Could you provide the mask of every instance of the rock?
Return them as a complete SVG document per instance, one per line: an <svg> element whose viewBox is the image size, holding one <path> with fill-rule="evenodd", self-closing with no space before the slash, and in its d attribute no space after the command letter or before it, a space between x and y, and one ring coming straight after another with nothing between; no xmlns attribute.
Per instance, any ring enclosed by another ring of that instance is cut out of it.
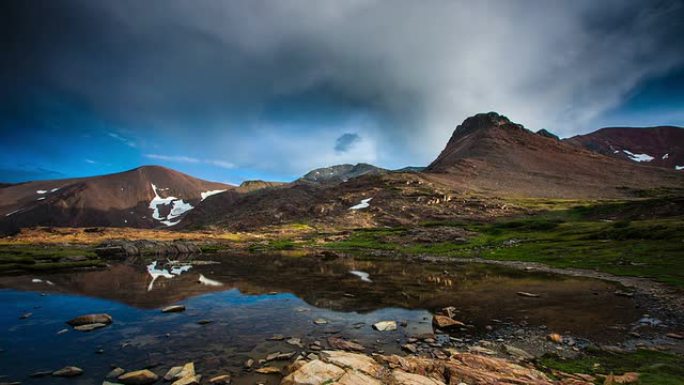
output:
<svg viewBox="0 0 684 385"><path fill-rule="evenodd" d="M102 382L102 385L123 385L119 383L116 383L110 382L105 380L105 381Z"/></svg>
<svg viewBox="0 0 684 385"><path fill-rule="evenodd" d="M288 344L302 348L304 347L300 338L289 338L291 339L287 339L286 341Z"/></svg>
<svg viewBox="0 0 684 385"><path fill-rule="evenodd" d="M30 374L31 379L32 378L39 378L46 377L52 375L53 372L51 371L40 371Z"/></svg>
<svg viewBox="0 0 684 385"><path fill-rule="evenodd" d="M305 364L295 371L291 373L282 380L281 385L318 385L326 383L333 383L339 379L345 374L344 370L334 365L319 360L315 360Z"/></svg>
<svg viewBox="0 0 684 385"><path fill-rule="evenodd" d="M521 360L530 360L534 359L534 356L526 351L511 345L505 345L507 344L503 345L506 352L511 355Z"/></svg>
<svg viewBox="0 0 684 385"><path fill-rule="evenodd" d="M272 367L268 366L269 367L264 367L256 369L255 372L262 374L280 374L281 372L281 370L280 369L276 367Z"/></svg>
<svg viewBox="0 0 684 385"><path fill-rule="evenodd" d="M561 335L557 333L552 333L546 336L548 340L558 344L562 343L563 339Z"/></svg>
<svg viewBox="0 0 684 385"><path fill-rule="evenodd" d="M81 375L84 371L80 368L73 366L67 366L63 368L53 372L52 375L58 377L73 377Z"/></svg>
<svg viewBox="0 0 684 385"><path fill-rule="evenodd" d="M164 314L165 313L182 312L186 310L186 307L183 305L173 305L164 308L161 310Z"/></svg>
<svg viewBox="0 0 684 385"><path fill-rule="evenodd" d="M75 318L67 322L70 326L78 326L92 324L105 324L107 325L112 323L113 321L112 317L109 314L103 313L99 314L92 314L82 315Z"/></svg>
<svg viewBox="0 0 684 385"><path fill-rule="evenodd" d="M185 376L178 380L172 383L172 385L199 385L202 376L200 375L188 375L190 376Z"/></svg>
<svg viewBox="0 0 684 385"><path fill-rule="evenodd" d="M281 341L285 339L285 337L283 335L277 334L272 336L268 338L267 339L267 340L274 341Z"/></svg>
<svg viewBox="0 0 684 385"><path fill-rule="evenodd" d="M374 324L373 323L373 328L379 331L392 331L397 330L397 325L396 321L381 321Z"/></svg>
<svg viewBox="0 0 684 385"><path fill-rule="evenodd" d="M668 333L667 332L666 337L674 339L684 339L684 335L676 333Z"/></svg>
<svg viewBox="0 0 684 385"><path fill-rule="evenodd" d="M426 377L422 375L404 372L403 370L396 369L393 370L391 375L395 383L405 385L446 385L442 382Z"/></svg>
<svg viewBox="0 0 684 385"><path fill-rule="evenodd" d="M355 371L348 371L334 384L339 385L384 385L380 381L363 373Z"/></svg>
<svg viewBox="0 0 684 385"><path fill-rule="evenodd" d="M254 360L250 358L251 359L246 360L243 365L245 369L250 369L252 368L254 364Z"/></svg>
<svg viewBox="0 0 684 385"><path fill-rule="evenodd" d="M355 342L345 340L341 338L337 337L329 337L328 340L329 345L334 349L354 351L364 351L365 347Z"/></svg>
<svg viewBox="0 0 684 385"><path fill-rule="evenodd" d="M206 320L201 320L197 321L197 324L200 325L205 325L213 323L215 321L209 320L208 320L204 319Z"/></svg>
<svg viewBox="0 0 684 385"><path fill-rule="evenodd" d="M446 329L465 326L464 322L457 321L449 317L441 315L433 315L433 325L440 329Z"/></svg>
<svg viewBox="0 0 684 385"><path fill-rule="evenodd" d="M112 369L106 376L105 378L111 379L115 379L125 373L125 370L122 368L117 367L117 368Z"/></svg>
<svg viewBox="0 0 684 385"><path fill-rule="evenodd" d="M159 377L154 373L149 370L145 369L143 370L139 370L126 373L118 377L118 381L119 381L125 385L144 385L151 384L157 381Z"/></svg>
<svg viewBox="0 0 684 385"><path fill-rule="evenodd" d="M223 375L218 375L209 379L209 383L213 385L226 385L230 384L231 380L231 375L229 374L221 374Z"/></svg>
<svg viewBox="0 0 684 385"><path fill-rule="evenodd" d="M25 313L20 316L19 319L27 319L31 317L32 315L32 313L28 312L29 313Z"/></svg>
<svg viewBox="0 0 684 385"><path fill-rule="evenodd" d="M475 353L481 354L492 355L496 355L496 352L492 350L479 346L470 346L469 348L468 346L468 351Z"/></svg>
<svg viewBox="0 0 684 385"><path fill-rule="evenodd" d="M93 331L93 330L101 328L108 326L107 324L101 323L91 323L93 324L88 324L76 326L75 325L74 330L85 332Z"/></svg>
<svg viewBox="0 0 684 385"><path fill-rule="evenodd" d="M321 354L322 359L326 362L342 368L347 368L361 371L372 376L376 376L380 374L383 368L372 358L363 354L340 351L323 351Z"/></svg>
<svg viewBox="0 0 684 385"><path fill-rule="evenodd" d="M165 375L164 374L163 379L166 381L171 381L177 378L178 378L178 374L180 373L183 368L183 366L177 366L169 369Z"/></svg>
<svg viewBox="0 0 684 385"><path fill-rule="evenodd" d="M62 329L60 330L55 334L59 335L63 334L68 333L69 329Z"/></svg>
<svg viewBox="0 0 684 385"><path fill-rule="evenodd" d="M277 360L288 360L292 358L296 353L297 352L280 353L282 352L276 352L268 355L265 359L266 362Z"/></svg>
<svg viewBox="0 0 684 385"><path fill-rule="evenodd" d="M622 375L617 376L613 375L613 382L616 384L628 384L635 383L639 382L639 377L640 377L639 373L633 372L627 372Z"/></svg>
<svg viewBox="0 0 684 385"><path fill-rule="evenodd" d="M324 319L320 318L313 320L313 322L314 324L319 325L323 325L328 323L328 321Z"/></svg>
<svg viewBox="0 0 684 385"><path fill-rule="evenodd" d="M530 297L535 298L540 296L541 295L537 294L526 292L521 291L516 293L517 295L525 297Z"/></svg>

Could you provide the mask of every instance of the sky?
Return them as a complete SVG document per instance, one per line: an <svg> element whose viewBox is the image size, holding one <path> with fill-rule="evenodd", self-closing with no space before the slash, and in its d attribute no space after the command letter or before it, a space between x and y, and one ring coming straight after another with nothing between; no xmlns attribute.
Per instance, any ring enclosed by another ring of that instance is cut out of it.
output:
<svg viewBox="0 0 684 385"><path fill-rule="evenodd" d="M502 0L498 1L328 0L195 0L57 0L45 1L3 0L0 11L0 182L15 182L113 173L152 163L165 166L205 179L236 184L249 179L290 181L315 168L337 164L365 162L388 168L427 165L437 156L460 121L479 112L496 111L534 131L545 128L565 138L607 126L684 125L684 0Z"/></svg>

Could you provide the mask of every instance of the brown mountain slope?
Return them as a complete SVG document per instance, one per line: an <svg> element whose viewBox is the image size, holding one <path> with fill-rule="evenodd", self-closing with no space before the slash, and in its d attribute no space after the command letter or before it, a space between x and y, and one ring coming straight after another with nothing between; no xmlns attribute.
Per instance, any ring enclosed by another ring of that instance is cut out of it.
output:
<svg viewBox="0 0 684 385"><path fill-rule="evenodd" d="M233 188L233 186L201 180L173 170L157 166L147 166L120 173L93 177L70 179L29 182L11 186L0 189L0 230L7 231L19 228L39 225L48 226L71 226L76 227L93 226L136 227L143 228L162 227L177 224L184 213L193 208L208 195Z"/></svg>
<svg viewBox="0 0 684 385"><path fill-rule="evenodd" d="M576 136L563 140L569 143L575 144L602 154L652 166L684 170L684 128L671 126L643 127L613 127L603 128L589 134Z"/></svg>
<svg viewBox="0 0 684 385"><path fill-rule="evenodd" d="M457 127L446 147L432 164L426 170L425 176L431 180L452 186L460 190L499 196L551 197L574 198L612 198L633 195L635 191L663 187L680 188L684 186L684 174L672 171L621 161L544 135L536 134L494 112L470 117Z"/></svg>

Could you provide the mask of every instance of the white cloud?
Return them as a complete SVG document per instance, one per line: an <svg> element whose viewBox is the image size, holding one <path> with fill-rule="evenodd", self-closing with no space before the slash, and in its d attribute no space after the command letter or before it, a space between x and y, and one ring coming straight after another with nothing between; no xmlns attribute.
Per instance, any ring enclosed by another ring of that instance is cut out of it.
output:
<svg viewBox="0 0 684 385"><path fill-rule="evenodd" d="M85 162L89 164L97 164L97 162L93 160L87 158L83 160L85 161Z"/></svg>
<svg viewBox="0 0 684 385"><path fill-rule="evenodd" d="M195 164L202 163L207 164L226 169L231 169L236 168L234 164L223 160L213 159L203 159L187 156L177 155L169 156L171 155L153 154L144 154L146 158L163 161L175 163L186 163Z"/></svg>

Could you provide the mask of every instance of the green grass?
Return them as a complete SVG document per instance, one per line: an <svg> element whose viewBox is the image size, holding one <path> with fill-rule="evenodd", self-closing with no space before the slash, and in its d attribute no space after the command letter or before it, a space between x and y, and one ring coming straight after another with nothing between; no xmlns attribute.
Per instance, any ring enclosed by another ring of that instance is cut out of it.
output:
<svg viewBox="0 0 684 385"><path fill-rule="evenodd" d="M326 245L330 248L348 250L388 250L408 254L425 254L469 258L478 257L487 259L538 262L559 268L578 268L596 270L622 276L643 276L678 287L684 287L684 216L666 215L677 213L678 208L665 210L665 215L648 215L673 202L661 198L643 201L619 202L612 201L588 206L565 206L565 210L547 210L532 216L503 219L492 222L429 222L421 225L427 229L439 226L453 226L462 227L477 234L465 243L438 242L430 243L411 243L408 237L402 238L407 233L407 229L366 229L354 231L347 239Z"/></svg>
<svg viewBox="0 0 684 385"><path fill-rule="evenodd" d="M564 360L554 356L545 356L539 361L543 366L569 373L601 374L606 375L612 373L618 375L628 372L640 372L640 385L679 385L684 384L684 357L672 354L647 350L639 350L633 353L615 354L600 352L596 352L578 359ZM597 383L603 384L603 380Z"/></svg>
<svg viewBox="0 0 684 385"><path fill-rule="evenodd" d="M53 247L33 247L23 246L19 247L15 246L0 245L0 271L6 272L13 271L32 271L41 270L64 269L95 266L103 266L104 262L99 259L91 250L79 248ZM70 258L84 256L85 260L70 260Z"/></svg>

